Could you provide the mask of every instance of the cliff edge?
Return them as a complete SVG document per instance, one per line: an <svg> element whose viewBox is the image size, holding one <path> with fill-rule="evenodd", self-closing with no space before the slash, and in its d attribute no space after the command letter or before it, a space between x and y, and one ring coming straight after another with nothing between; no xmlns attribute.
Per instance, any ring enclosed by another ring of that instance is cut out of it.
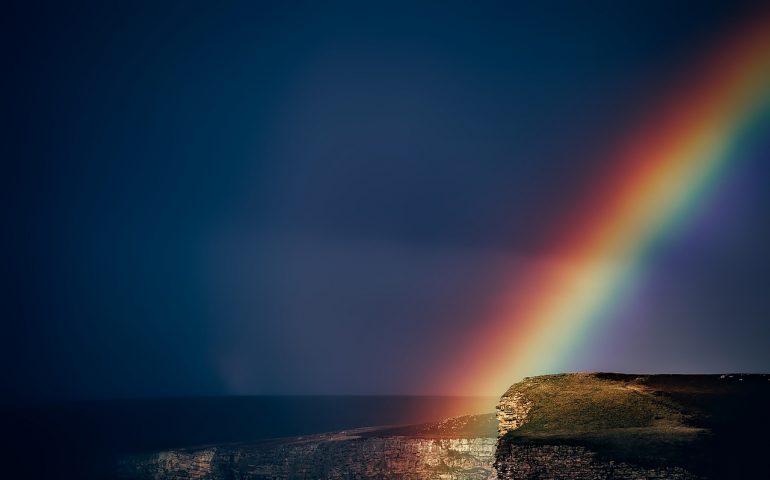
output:
<svg viewBox="0 0 770 480"><path fill-rule="evenodd" d="M499 437L495 466L500 479L623 479L768 478L770 471L763 456L768 446L767 433L770 426L770 375L738 374L712 375L638 375L603 373L577 373L531 377L511 386L501 398L497 411Z"/></svg>

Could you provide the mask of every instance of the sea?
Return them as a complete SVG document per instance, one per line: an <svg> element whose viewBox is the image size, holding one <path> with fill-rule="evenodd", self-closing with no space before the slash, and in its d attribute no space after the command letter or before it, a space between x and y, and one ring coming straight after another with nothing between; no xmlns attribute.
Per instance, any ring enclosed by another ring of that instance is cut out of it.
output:
<svg viewBox="0 0 770 480"><path fill-rule="evenodd" d="M493 397L387 396L229 396L223 397L168 398L12 405L2 406L2 433L6 447L3 452L8 458L6 474L11 472L28 478L61 477L63 472L72 472L81 478L97 478L111 469L115 459L122 454L211 445L246 443L264 440L339 431L353 428L419 424L433 422L461 415L492 413L497 400Z"/></svg>

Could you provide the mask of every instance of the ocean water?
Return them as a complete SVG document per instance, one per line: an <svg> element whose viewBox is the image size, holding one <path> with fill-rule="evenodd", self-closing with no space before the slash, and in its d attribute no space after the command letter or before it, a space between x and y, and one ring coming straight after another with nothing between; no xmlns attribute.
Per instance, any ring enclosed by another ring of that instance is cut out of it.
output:
<svg viewBox="0 0 770 480"><path fill-rule="evenodd" d="M109 469L117 455L138 452L148 452L165 449L231 443L244 443L273 438L290 437L362 427L427 423L459 415L492 412L497 399L488 397L368 396L260 396L256 397L217 397L98 401L2 407L2 426L5 439L10 440L11 448L4 451L10 457L12 469L25 476L94 477Z"/></svg>

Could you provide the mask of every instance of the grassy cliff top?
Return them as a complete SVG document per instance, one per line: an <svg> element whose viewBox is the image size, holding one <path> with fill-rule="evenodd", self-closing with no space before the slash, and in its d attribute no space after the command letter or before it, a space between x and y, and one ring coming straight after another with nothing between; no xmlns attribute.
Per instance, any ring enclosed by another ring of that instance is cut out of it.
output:
<svg viewBox="0 0 770 480"><path fill-rule="evenodd" d="M598 374L563 374L528 378L510 388L506 395L518 392L533 404L524 426L515 431L520 435L553 434L567 435L612 429L641 428L667 431L693 428L685 425L682 407L669 397L649 387L645 380L650 377L625 376L621 377Z"/></svg>
<svg viewBox="0 0 770 480"><path fill-rule="evenodd" d="M682 465L693 469L710 468L709 456L717 452L733 452L740 445L739 452L751 452L759 438L764 445L765 434L770 424L766 405L770 405L770 375L736 374L714 375L638 375L603 373L576 373L530 377L515 384L503 395L502 402L516 397L525 399L531 406L521 427L509 432L501 439L501 443L532 444L563 444L582 445L609 459L644 464Z"/></svg>

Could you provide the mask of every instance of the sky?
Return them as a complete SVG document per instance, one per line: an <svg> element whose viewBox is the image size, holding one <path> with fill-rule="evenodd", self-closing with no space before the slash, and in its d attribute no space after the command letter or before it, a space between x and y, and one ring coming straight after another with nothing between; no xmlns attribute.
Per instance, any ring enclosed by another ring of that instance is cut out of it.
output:
<svg viewBox="0 0 770 480"><path fill-rule="evenodd" d="M688 66L730 29L755 12L757 4L733 2L388 2L85 2L12 4L3 21L2 217L2 399L11 401L261 394L485 394L434 387L433 377L461 370L469 339L484 327L491 306L516 293L534 266L553 260L559 229L613 162L612 151L672 89L687 79ZM569 369L644 372L770 371L769 221L770 135L765 134L723 176L678 234L657 248L630 294L607 321L580 346Z"/></svg>

